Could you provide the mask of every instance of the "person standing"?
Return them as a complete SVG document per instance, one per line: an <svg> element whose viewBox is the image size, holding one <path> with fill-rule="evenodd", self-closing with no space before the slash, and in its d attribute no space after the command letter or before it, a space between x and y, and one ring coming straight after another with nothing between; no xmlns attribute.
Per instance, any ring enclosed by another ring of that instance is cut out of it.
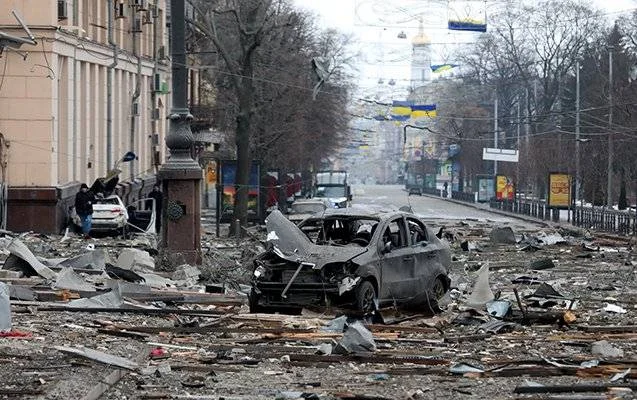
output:
<svg viewBox="0 0 637 400"><path fill-rule="evenodd" d="M75 209L78 216L80 217L82 230L85 238L90 238L89 234L91 229L92 224L93 204L95 201L95 197L93 193L89 191L88 187L84 182L81 186L80 191L76 194L75 201Z"/></svg>
<svg viewBox="0 0 637 400"><path fill-rule="evenodd" d="M153 199L155 204L155 225L156 233L159 234L160 232L161 224L162 204L163 194L160 189L160 184L155 184L152 191L149 193L149 197Z"/></svg>

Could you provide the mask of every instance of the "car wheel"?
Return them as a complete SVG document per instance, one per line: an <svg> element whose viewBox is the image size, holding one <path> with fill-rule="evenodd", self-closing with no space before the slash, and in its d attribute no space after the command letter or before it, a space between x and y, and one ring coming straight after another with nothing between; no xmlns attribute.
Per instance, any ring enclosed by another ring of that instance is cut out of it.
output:
<svg viewBox="0 0 637 400"><path fill-rule="evenodd" d="M433 283L431 292L435 300L439 300L445 295L446 291L446 289L445 284L442 277L438 276Z"/></svg>
<svg viewBox="0 0 637 400"><path fill-rule="evenodd" d="M259 313L264 311L262 307L258 304L258 296L255 292L254 290L251 290L248 296L248 300L249 310L250 313Z"/></svg>
<svg viewBox="0 0 637 400"><path fill-rule="evenodd" d="M377 296L376 291L373 285L370 281L366 280L359 284L356 290L356 306L357 310L362 312L366 314L372 312L376 310Z"/></svg>

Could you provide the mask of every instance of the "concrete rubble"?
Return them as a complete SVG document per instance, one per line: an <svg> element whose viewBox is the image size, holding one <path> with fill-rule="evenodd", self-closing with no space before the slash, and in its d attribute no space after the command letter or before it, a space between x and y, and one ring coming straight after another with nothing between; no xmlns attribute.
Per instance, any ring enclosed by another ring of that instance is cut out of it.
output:
<svg viewBox="0 0 637 400"><path fill-rule="evenodd" d="M62 237L6 232L0 241L4 262L0 275L0 363L8 367L0 368L0 398L167 399L381 399L478 398L519 399L552 398L575 399L636 398L637 381L637 272L631 239L606 235L575 236L570 232L525 224L501 226L488 221L443 221L453 251L452 282L441 313L432 316L416 311L393 310L390 318L359 317L334 308L305 310L298 315L248 313L246 293L250 290L251 262L267 242L265 231L256 227L246 239L216 237L208 225L202 239L204 264L198 266L162 261L146 240L106 238L88 242L72 235ZM443 225L439 220L424 221L433 226Z"/></svg>

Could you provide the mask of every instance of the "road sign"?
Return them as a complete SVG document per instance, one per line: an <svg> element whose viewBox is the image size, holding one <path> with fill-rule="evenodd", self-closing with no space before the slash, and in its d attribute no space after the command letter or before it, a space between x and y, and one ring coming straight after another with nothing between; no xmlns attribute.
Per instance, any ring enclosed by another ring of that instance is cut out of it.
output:
<svg viewBox="0 0 637 400"><path fill-rule="evenodd" d="M508 162L518 162L519 158L519 154L518 150L509 149L491 148L483 148L483 160L505 161Z"/></svg>

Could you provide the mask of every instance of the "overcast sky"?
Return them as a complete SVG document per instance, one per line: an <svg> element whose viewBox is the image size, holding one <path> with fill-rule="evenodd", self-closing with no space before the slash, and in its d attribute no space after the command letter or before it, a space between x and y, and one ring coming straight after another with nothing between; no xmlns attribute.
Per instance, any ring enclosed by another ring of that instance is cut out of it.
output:
<svg viewBox="0 0 637 400"><path fill-rule="evenodd" d="M415 16L424 16L423 24L425 32L431 39L433 52L432 60L434 64L454 61L452 55L458 43L471 42L475 40L477 34L468 32L453 32L446 29L448 11L447 0L293 0L297 6L314 12L319 18L320 23L324 28L331 27L347 33L352 33L357 37L364 54L364 58L359 66L360 72L360 85L373 91L385 86L386 91L395 93L407 86L410 72L411 39L418 33L418 22ZM595 0L594 3L608 14L609 20L617 18L621 12L628 12L637 7L637 0ZM386 87L390 79L394 79L396 86ZM405 32L407 39L398 38L399 32ZM487 1L487 18L491 6ZM379 79L383 82L380 86Z"/></svg>

